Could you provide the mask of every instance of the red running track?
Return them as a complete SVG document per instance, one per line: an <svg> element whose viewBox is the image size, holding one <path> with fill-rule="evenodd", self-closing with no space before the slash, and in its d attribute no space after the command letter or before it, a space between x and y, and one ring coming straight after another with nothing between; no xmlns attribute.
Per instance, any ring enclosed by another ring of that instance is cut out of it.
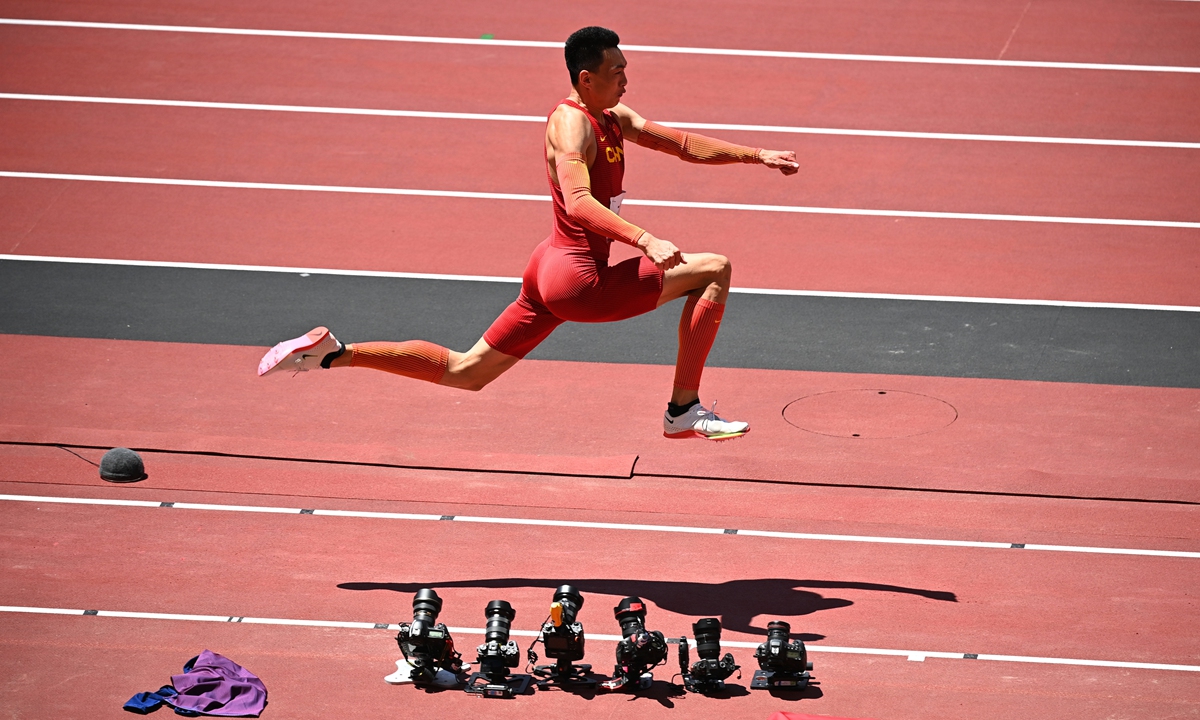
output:
<svg viewBox="0 0 1200 720"><path fill-rule="evenodd" d="M625 476L637 455L636 473L774 480L789 482L1165 500L1200 501L1200 450L1194 445L1196 390L928 377L884 376L711 368L705 374L706 397L734 399L728 411L753 422L753 433L735 443L672 443L661 438L659 418L670 380L671 367L537 361L522 362L484 392L473 394L363 370L259 378L252 372L264 349L0 335L0 366L13 387L3 400L3 440L240 453L262 456L356 460L415 466L462 467L461 456L473 457L476 469L514 469L514 462L538 462L545 470L593 474L599 458ZM784 411L788 403L832 391L891 390L896 399L840 412L863 419L863 428L844 427L815 400ZM560 408L570 405L581 417L643 420L606 423L604 431L562 435ZM186 368L204 366L201 376Z"/></svg>
<svg viewBox="0 0 1200 720"><path fill-rule="evenodd" d="M1200 611L1186 603L1196 559L1131 557L969 548L937 548L714 535L479 524L390 520L175 509L80 506L3 500L6 566L0 605L298 619L397 622L411 609L412 594L421 586L444 588L442 620L451 627L482 627L483 608L491 598L506 597L519 612L514 629L537 630L556 585L573 580L588 597L580 619L596 634L618 634L610 609L626 594L650 601L648 622L669 636L689 635L692 618L721 616L726 641L761 642L768 619L783 618L817 645L1195 665L1197 639L1172 629L1200 622ZM482 500L518 502L542 483L500 477L477 489ZM137 499L244 505L244 498L200 492L155 491L152 484L138 488ZM94 489L7 483L6 494L97 495ZM258 468L211 459L209 471L276 476L288 467L261 462ZM306 499L303 507L348 510L394 508L392 503ZM478 516L491 509L425 503L419 512ZM156 588L139 581L149 568L165 568L167 582ZM90 478L96 470L75 459L73 474ZM612 495L637 495L625 484L609 483ZM287 496L276 495L253 503L275 508ZM593 513L604 523L622 504L612 502L609 510ZM343 482L354 479L333 467L325 474ZM643 518L663 503L640 501ZM756 500L753 491L742 494L741 508ZM674 492L690 490L689 482L675 481ZM738 658L752 663L744 648Z"/></svg>
<svg viewBox="0 0 1200 720"><path fill-rule="evenodd" d="M616 0L585 14L570 5L525 3L501 7L483 0L466 0L422 6L398 5L377 0L338 3L335 7L315 0L258 2L250 5L226 0L195 5L165 5L147 0L95 4L80 0L71 0L48 6L35 0L11 0L5 4L5 16L81 21L151 23L231 27L469 37L491 34L503 39L563 41L571 31L591 22L617 28L624 43L827 52L1120 63L1200 65L1200 50L1193 41L1200 26L1200 12L1188 4L1155 0L1030 3L1026 0L913 2L884 5L866 0L820 0L791 8L764 0L731 4L714 0L698 0L683 14L669 3Z"/></svg>
<svg viewBox="0 0 1200 720"><path fill-rule="evenodd" d="M659 120L919 131L1178 141L1195 141L1200 74L1000 68L676 55L630 51L628 104L644 114ZM533 115L547 114L567 89L558 50L288 38L235 37L127 31L0 26L0 39L11 55L0 68L0 84L9 92ZM679 78L698 76L705 81L681 83Z"/></svg>
<svg viewBox="0 0 1200 720"><path fill-rule="evenodd" d="M666 445L656 427L670 368L525 362L486 392L471 396L368 372L260 380L249 372L262 349L0 336L2 493L456 514L1195 551L1197 520L1196 390L712 369L705 387L756 423L739 443ZM593 634L616 631L606 609L624 592L644 592L654 626L678 635L698 616L729 612L726 640L759 640L745 628L782 615L819 644L1199 664L1192 559L824 542L603 530L0 502L0 602L20 605L384 622L406 619L411 584L442 583L450 624L479 627L483 603L502 595L518 606L518 629L534 628L552 587L568 577L590 583L584 619ZM515 275L547 226L545 205L0 180L0 248L8 252ZM663 120L1196 141L1196 75L712 58L631 52L631 105ZM1196 304L1194 231L765 215L630 208L630 219L734 256L741 284L774 287ZM557 51L0 27L0 89L20 92L541 114L564 92ZM273 692L270 717L332 717L354 702L363 716L477 717L482 706L460 694L429 695L381 683L397 654L391 631L0 614L0 703L17 716L111 716L131 693L156 687L206 645L260 672ZM661 5L607 6L626 42L1078 61L1197 64L1197 5L1183 2L807 3L801 11L706 2L668 26ZM1030 213L1046 207L1184 214L1195 208L1192 152L789 137L819 172L786 186L752 173L631 162L631 182L642 197L783 198L961 204ZM0 157L38 171L82 172L76 165L258 177L452 181L427 145L453 124L6 103L0 107L11 142ZM764 718L778 708L862 718L1172 717L1196 714L1196 673L813 653L822 690L790 703L758 695L735 698L578 698L556 694L482 707L495 717L579 714ZM135 22L560 39L582 22L565 7L278 2L250 4L7 3L3 15ZM60 449L12 442L130 445L185 452L145 452L152 476L137 486L101 485L92 466ZM519 191L544 193L537 155L511 149L539 139L539 127L472 125L492 146L508 143ZM853 439L819 398L878 399L878 388L911 404L855 407L873 435L923 434ZM571 403L592 416L646 419L564 440L556 408ZM434 467L423 469L201 456L206 451ZM612 644L591 640L588 659L605 671ZM1044 498L1045 494L1172 500L1168 503ZM509 182L476 169L478 182ZM451 162L474 163L469 147Z"/></svg>
<svg viewBox="0 0 1200 720"><path fill-rule="evenodd" d="M12 101L0 105L0 122L12 132L0 145L4 170L107 175L548 195L544 159L538 150L545 130L543 124L420 119L358 118L284 113L107 106L72 103ZM727 132L716 133L743 144L796 150L804 165L804 174L788 178L758 166L707 167L683 163L673 157L640 148L629 151L625 184L629 198L863 209L981 213L1200 222L1200 167L1195 150L1102 147L809 136Z"/></svg>
<svg viewBox="0 0 1200 720"><path fill-rule="evenodd" d="M460 274L520 277L532 248L548 234L549 203L389 197L254 190L152 187L83 182L0 179L0 200L10 212L0 216L0 249L16 254ZM848 217L630 207L624 215L689 250L722 252L734 260L736 287L751 287L1200 306L1200 287L1195 282L1198 231L969 221ZM728 178L729 169L710 168L708 172ZM628 254L618 245L613 259Z"/></svg>
<svg viewBox="0 0 1200 720"><path fill-rule="evenodd" d="M441 618L454 627L480 627L483 604L502 596L519 609L514 629L534 629L553 586L570 579L588 593L581 618L593 635L616 632L607 610L625 593L638 593L650 602L650 626L678 636L696 617L717 614L729 629L748 611L755 626L781 616L823 645L1161 662L1195 662L1195 640L1173 628L1195 622L1195 609L1179 604L1190 588L1190 560L788 541L736 536L689 536L631 531L415 523L374 519L2 502L4 566L0 603L25 606L375 622L403 621L414 585L434 584L446 602ZM3 447L6 463L23 481L3 484L4 493L356 510L531 517L718 526L772 509L776 526L789 509L847 515L842 531L886 532L893 527L865 521L896 500L883 492L873 499L819 488L786 493L764 486L723 494L708 483L663 479L630 489L628 480L567 481L502 475L456 477L394 470L147 454L152 477L138 486L95 488L94 468L56 448ZM118 684L85 670L79 683L113 708L138 689L155 687L193 648L215 647L262 675L279 703L273 710L313 718L344 696L325 677L306 691L298 681L322 672L354 687L371 709L412 702L443 717L459 717L480 702L455 693L429 696L378 682L397 655L389 632L278 628L121 619L14 617L0 614L5 658L28 663L26 677L44 681L98 644L132 668ZM1188 707L1191 673L1007 664L983 669L961 660L850 657L812 651L824 696L799 701L797 709L825 714L901 718L940 714L964 693L986 717L1025 717L1037 706L1048 717L1094 708L1159 717ZM904 502L906 523L916 514L986 522L1050 513L1064 501L1015 499L1008 508L974 498L926 495ZM1089 522L1115 521L1131 531L1130 516L1151 520L1155 512L1103 503L1091 505L1092 518L1058 537L1086 541ZM579 705L555 693L520 700L521 712L548 716ZM747 718L792 705L755 694L731 700ZM726 717L727 704L692 696L669 703L706 717ZM601 696L586 707L662 712L652 701ZM603 669L612 643L592 639L588 659ZM554 494L575 509L532 509L529 503ZM51 661L32 644L39 640L71 651ZM726 629L723 640L758 642L762 636ZM291 495L333 490L347 499ZM753 666L748 649L735 649L738 661ZM683 509L674 500L684 496L702 501ZM157 582L146 582L146 568L160 568ZM1139 532L1161 535L1148 521ZM468 650L477 636L459 635ZM270 496L245 494L272 487Z"/></svg>

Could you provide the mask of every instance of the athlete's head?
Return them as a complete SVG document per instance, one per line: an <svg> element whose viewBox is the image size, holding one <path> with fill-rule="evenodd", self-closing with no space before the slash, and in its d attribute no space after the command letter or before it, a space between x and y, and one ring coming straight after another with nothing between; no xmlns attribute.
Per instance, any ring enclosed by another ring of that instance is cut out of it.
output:
<svg viewBox="0 0 1200 720"><path fill-rule="evenodd" d="M611 107L617 104L626 84L624 56L618 47L620 37L614 32L603 27L589 26L575 32L567 39L564 53L572 84L579 92L590 94L605 107Z"/></svg>

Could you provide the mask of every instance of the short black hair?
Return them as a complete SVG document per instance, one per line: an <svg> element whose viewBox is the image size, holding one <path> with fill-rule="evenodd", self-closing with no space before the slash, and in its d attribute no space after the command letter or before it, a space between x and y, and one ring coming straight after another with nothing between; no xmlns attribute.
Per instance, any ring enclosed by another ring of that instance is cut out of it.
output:
<svg viewBox="0 0 1200 720"><path fill-rule="evenodd" d="M619 37L614 31L598 26L589 26L576 31L566 41L564 54L572 85L578 85L580 71L585 70L596 72L603 62L605 50L619 46Z"/></svg>

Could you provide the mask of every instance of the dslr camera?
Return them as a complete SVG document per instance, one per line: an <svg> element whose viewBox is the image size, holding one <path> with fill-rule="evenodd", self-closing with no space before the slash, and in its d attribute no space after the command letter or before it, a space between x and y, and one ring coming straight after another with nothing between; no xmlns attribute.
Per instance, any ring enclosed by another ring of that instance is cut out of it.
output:
<svg viewBox="0 0 1200 720"><path fill-rule="evenodd" d="M413 602L413 622L400 624L397 642L406 660L412 667L410 677L415 685L427 686L432 684L439 670L446 670L457 676L463 673L461 657L455 650L451 635L444 624L436 621L442 606L442 601L433 589L423 588L416 593Z"/></svg>
<svg viewBox="0 0 1200 720"><path fill-rule="evenodd" d="M790 640L790 625L783 621L771 621L767 627L767 641L759 645L755 653L760 669L755 672L751 685L751 689L802 689L807 686L811 678L812 663L808 661L805 646L801 640Z"/></svg>
<svg viewBox="0 0 1200 720"><path fill-rule="evenodd" d="M583 597L572 585L562 585L555 592L551 606L550 618L543 626L540 637L547 657L556 660L556 664L536 666L533 671L533 675L540 678L537 682L539 689L547 689L552 685L593 687L597 682L589 676L591 665L576 665L572 663L584 657L585 640L583 626L577 619L577 615L583 604ZM530 663L536 663L537 656L530 647L529 652Z"/></svg>
<svg viewBox="0 0 1200 720"><path fill-rule="evenodd" d="M689 646L686 637L680 637L678 654L681 673L686 691L701 693L717 692L724 689L724 681L736 671L741 671L730 652L720 658L720 648L721 626L718 618L703 618L693 624L697 653L701 658L689 666Z"/></svg>
<svg viewBox="0 0 1200 720"><path fill-rule="evenodd" d="M649 671L667 659L667 643L662 631L647 631L644 624L646 611L643 601L634 595L624 598L614 609L614 614L621 627L623 639L617 643L616 662L612 678L601 685L606 690L616 690L632 682L637 684L640 689L648 689L654 681Z"/></svg>
<svg viewBox="0 0 1200 720"><path fill-rule="evenodd" d="M492 698L509 698L526 693L532 678L528 675L509 675L509 669L519 665L519 649L515 641L510 639L511 622L515 616L515 611L509 603L503 600L492 600L485 608L486 625L485 630L485 642L477 647L477 661L480 669L470 677L464 689L466 692Z"/></svg>

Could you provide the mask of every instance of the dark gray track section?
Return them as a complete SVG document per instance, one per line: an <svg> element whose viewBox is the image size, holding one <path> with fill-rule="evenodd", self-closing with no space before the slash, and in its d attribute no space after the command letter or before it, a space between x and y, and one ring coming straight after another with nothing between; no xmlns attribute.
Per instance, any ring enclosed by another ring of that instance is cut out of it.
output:
<svg viewBox="0 0 1200 720"><path fill-rule="evenodd" d="M1200 313L938 302L738 295L732 297L709 365L729 367L990 378L1200 388ZM458 349L470 347L518 291L516 284L454 281L389 279L231 271L170 269L2 260L0 264L0 333L267 346L325 323L346 341L422 338ZM565 324L532 354L530 358L601 362L674 364L678 302L656 312L621 323L594 325Z"/></svg>

